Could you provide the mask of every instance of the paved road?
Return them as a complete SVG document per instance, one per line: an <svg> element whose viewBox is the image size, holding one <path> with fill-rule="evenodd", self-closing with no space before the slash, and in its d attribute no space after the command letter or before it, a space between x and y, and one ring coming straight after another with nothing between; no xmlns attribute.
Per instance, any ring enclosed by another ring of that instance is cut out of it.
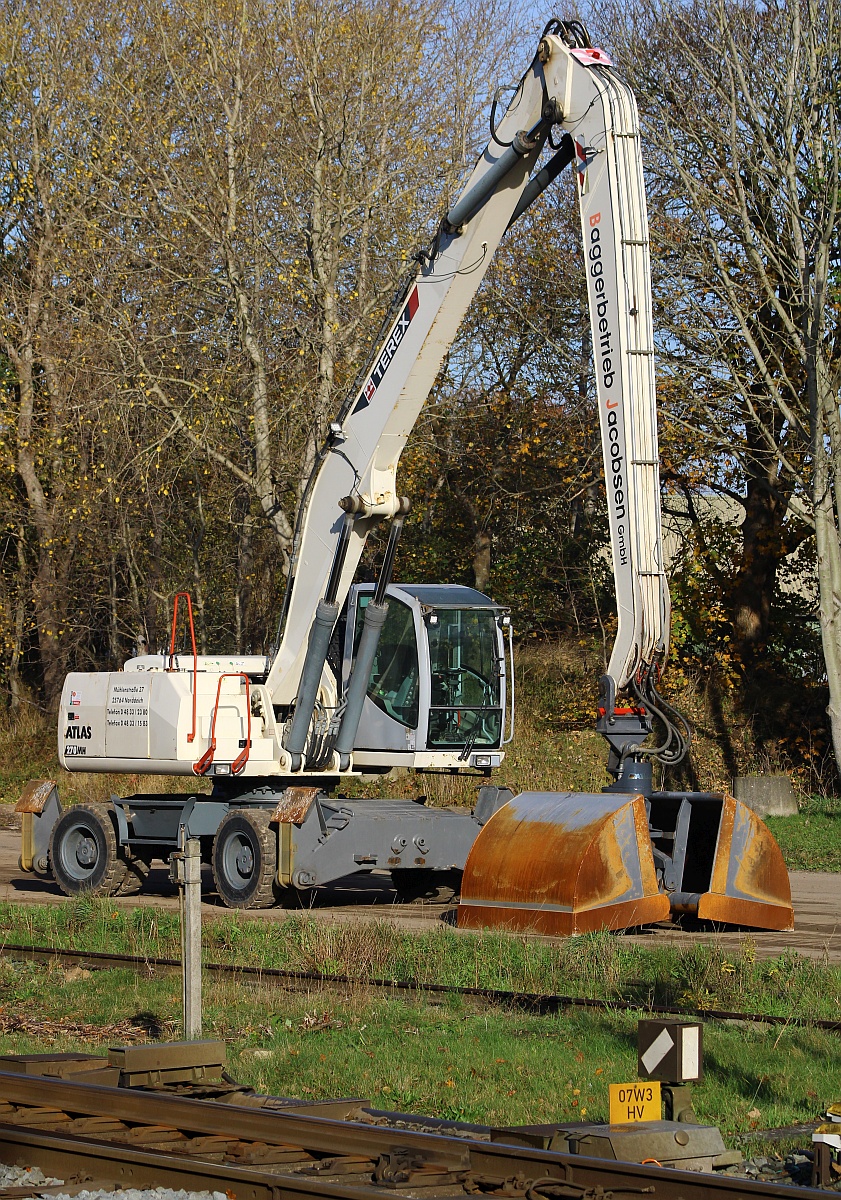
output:
<svg viewBox="0 0 841 1200"><path fill-rule="evenodd" d="M692 930L658 927L643 933L621 935L641 945L688 945L698 941L711 941L736 948L749 936L759 957L775 957L787 950L841 964L841 874L791 872L796 928L792 933ZM453 919L453 906L436 903L398 906L387 875L371 875L348 879L345 889L319 889L308 909L314 919L336 922L356 922L373 918L391 920L404 929L429 930L433 922ZM21 903L63 903L66 899L54 883L22 872L18 866L19 834L16 829L0 829L0 900ZM121 906L177 906L177 898L166 869L161 864L152 873L142 895L113 901ZM212 878L205 867L205 914L219 913L221 907L212 892ZM279 908L254 912L255 917L267 920L284 920L288 911Z"/></svg>

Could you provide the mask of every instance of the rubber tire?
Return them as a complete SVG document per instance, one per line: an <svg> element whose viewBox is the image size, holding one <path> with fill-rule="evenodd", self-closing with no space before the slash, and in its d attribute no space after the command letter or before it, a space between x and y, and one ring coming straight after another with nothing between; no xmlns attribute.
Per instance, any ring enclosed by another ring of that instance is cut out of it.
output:
<svg viewBox="0 0 841 1200"><path fill-rule="evenodd" d="M150 873L150 864L144 860L136 857L126 858L121 855L126 866L126 872L125 877L119 888L119 896L134 895L141 891Z"/></svg>
<svg viewBox="0 0 841 1200"><path fill-rule="evenodd" d="M391 872L392 883L397 894L397 903L409 903L421 900L442 903L450 902L460 892L462 872L457 870L434 870L430 868L393 868Z"/></svg>
<svg viewBox="0 0 841 1200"><path fill-rule="evenodd" d="M63 894L73 897L81 894L114 895L119 891L126 874L126 864L118 852L115 827L107 805L74 805L61 814L51 833L49 855L53 875ZM88 852L93 854L90 864L78 861L78 851L84 841Z"/></svg>
<svg viewBox="0 0 841 1200"><path fill-rule="evenodd" d="M277 834L270 826L270 814L264 810L248 808L236 808L228 812L217 830L212 846L212 870L217 892L225 905L231 908L265 908L274 905L277 895Z"/></svg>

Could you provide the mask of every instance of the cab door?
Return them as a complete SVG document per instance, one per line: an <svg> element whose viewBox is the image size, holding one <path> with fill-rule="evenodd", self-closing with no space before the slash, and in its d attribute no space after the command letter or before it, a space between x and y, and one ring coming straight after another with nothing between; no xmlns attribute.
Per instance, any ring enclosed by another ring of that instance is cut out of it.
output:
<svg viewBox="0 0 841 1200"><path fill-rule="evenodd" d="M361 719L355 741L355 748L360 750L413 751L418 744L418 732L429 703L428 670L419 604L409 596L401 596L398 588L390 588L387 596L389 611L379 639ZM365 608L373 593L373 585L357 585L350 592L342 676L343 691L347 686L355 651L361 631Z"/></svg>

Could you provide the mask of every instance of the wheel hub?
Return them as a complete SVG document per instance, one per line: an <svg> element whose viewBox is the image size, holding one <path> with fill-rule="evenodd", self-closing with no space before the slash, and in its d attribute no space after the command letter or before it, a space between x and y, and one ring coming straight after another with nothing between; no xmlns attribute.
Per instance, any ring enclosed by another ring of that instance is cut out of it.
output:
<svg viewBox="0 0 841 1200"><path fill-rule="evenodd" d="M254 858L252 848L246 844L241 844L237 853L235 861L238 872L242 876L250 876L254 868Z"/></svg>
<svg viewBox="0 0 841 1200"><path fill-rule="evenodd" d="M76 859L80 866L88 868L95 864L97 857L97 849L95 841L89 836L83 835L78 841L76 849Z"/></svg>

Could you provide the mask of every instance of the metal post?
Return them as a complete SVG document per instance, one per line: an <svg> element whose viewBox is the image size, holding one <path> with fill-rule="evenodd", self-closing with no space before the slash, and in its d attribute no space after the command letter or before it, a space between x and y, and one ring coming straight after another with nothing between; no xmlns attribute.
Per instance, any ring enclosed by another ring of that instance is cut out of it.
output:
<svg viewBox="0 0 841 1200"><path fill-rule="evenodd" d="M183 1036L185 1040L201 1039L202 1027L201 906L201 845L198 839L186 837L185 827L181 826L179 832L179 850L171 855L171 878L178 884L181 931Z"/></svg>

